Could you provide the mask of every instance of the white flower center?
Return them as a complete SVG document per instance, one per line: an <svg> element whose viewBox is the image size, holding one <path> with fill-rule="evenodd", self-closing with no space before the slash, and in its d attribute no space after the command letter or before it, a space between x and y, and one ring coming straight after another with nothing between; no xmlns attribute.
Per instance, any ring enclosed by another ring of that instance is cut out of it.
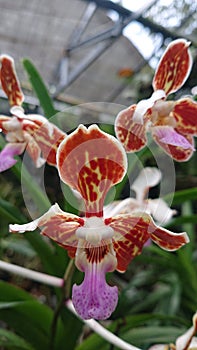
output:
<svg viewBox="0 0 197 350"><path fill-rule="evenodd" d="M7 141L12 143L17 142L21 142L25 141L24 138L22 127L22 126L17 117L13 116L10 120L3 123L3 126L6 131L7 131L6 138Z"/></svg>
<svg viewBox="0 0 197 350"><path fill-rule="evenodd" d="M11 114L15 115L17 117L22 119L25 118L24 109L20 106L12 106L10 110Z"/></svg>
<svg viewBox="0 0 197 350"><path fill-rule="evenodd" d="M156 90L149 99L141 100L137 105L135 111L133 115L133 120L134 122L139 124L143 124L143 118L149 108L152 108L154 104L156 101L164 98L165 100L166 96L165 91L163 90Z"/></svg>
<svg viewBox="0 0 197 350"><path fill-rule="evenodd" d="M96 217L94 216L95 217L86 218L86 220L84 226L79 227L76 231L76 237L84 239L93 245L98 244L104 239L110 239L112 238L114 234L114 230L109 226L105 224L103 218Z"/></svg>

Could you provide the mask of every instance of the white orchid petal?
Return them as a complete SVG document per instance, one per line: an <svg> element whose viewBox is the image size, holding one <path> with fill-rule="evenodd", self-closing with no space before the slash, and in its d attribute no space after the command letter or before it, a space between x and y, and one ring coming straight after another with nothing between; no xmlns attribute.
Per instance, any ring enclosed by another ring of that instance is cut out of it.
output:
<svg viewBox="0 0 197 350"><path fill-rule="evenodd" d="M157 185L161 180L162 176L161 172L158 168L152 167L145 167L140 173L133 183L131 187L132 190L135 191L136 195L136 199L140 202L141 204L147 191L150 187L153 187Z"/></svg>
<svg viewBox="0 0 197 350"><path fill-rule="evenodd" d="M140 207L138 201L134 198L130 198L130 197L123 200L118 200L111 203L104 207L104 217L110 217L115 216L120 214L124 214L133 212L134 210L138 210L139 212L139 207L142 208Z"/></svg>
<svg viewBox="0 0 197 350"><path fill-rule="evenodd" d="M167 204L162 198L157 198L159 199L148 200L148 208L151 214L154 218L159 224L164 224L168 223L171 220L172 216L176 214L176 210L170 209L170 208Z"/></svg>
<svg viewBox="0 0 197 350"><path fill-rule="evenodd" d="M15 233L15 232L19 233L23 233L27 231L34 231L38 226L39 220L41 219L37 219L29 223L25 224L20 224L22 225L16 224L10 224L9 227L10 232Z"/></svg>
<svg viewBox="0 0 197 350"><path fill-rule="evenodd" d="M147 349L150 350L168 350L169 348L168 344L157 344L153 345L149 348Z"/></svg>

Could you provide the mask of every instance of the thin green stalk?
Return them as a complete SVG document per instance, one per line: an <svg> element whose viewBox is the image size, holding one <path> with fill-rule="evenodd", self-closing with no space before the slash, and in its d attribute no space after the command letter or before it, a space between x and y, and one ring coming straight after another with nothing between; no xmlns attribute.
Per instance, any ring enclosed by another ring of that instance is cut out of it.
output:
<svg viewBox="0 0 197 350"><path fill-rule="evenodd" d="M54 348L54 342L57 329L58 321L61 311L65 304L65 300L69 299L70 290L72 277L74 272L75 267L73 258L69 262L67 267L63 278L64 282L63 286L62 287L62 292L61 297L54 312L54 315L51 326L50 338L49 345L49 350L53 350Z"/></svg>

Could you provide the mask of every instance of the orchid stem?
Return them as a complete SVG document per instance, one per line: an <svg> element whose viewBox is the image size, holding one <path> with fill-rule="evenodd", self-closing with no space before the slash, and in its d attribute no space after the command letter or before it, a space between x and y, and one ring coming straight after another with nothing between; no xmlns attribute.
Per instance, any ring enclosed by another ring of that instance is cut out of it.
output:
<svg viewBox="0 0 197 350"><path fill-rule="evenodd" d="M25 268L9 263L0 260L0 269L12 273L16 274L22 277L34 280L40 283L43 283L52 286L57 287L64 288L65 284L65 280L57 277L48 275L43 273L33 271L29 269ZM77 317L96 333L104 339L110 343L123 350L142 350L124 341L106 329L99 323L93 319L89 320L84 320L79 317L74 308L72 301L68 299L65 304L69 311L73 313ZM73 268L70 261L66 270L64 279L69 274L68 270Z"/></svg>
<svg viewBox="0 0 197 350"><path fill-rule="evenodd" d="M74 260L72 259L71 258L66 269L63 279L64 282L62 286L62 294L55 310L51 326L50 338L49 343L49 350L53 350L54 348L54 343L57 326L58 319L60 315L61 311L64 306L65 302L65 299L68 299L69 297L71 285L72 276L74 271L75 266L74 265Z"/></svg>
<svg viewBox="0 0 197 350"><path fill-rule="evenodd" d="M70 298L69 297L70 292L71 284L72 277L75 269L74 261L72 258L69 262L63 278L64 280L65 296L66 299Z"/></svg>

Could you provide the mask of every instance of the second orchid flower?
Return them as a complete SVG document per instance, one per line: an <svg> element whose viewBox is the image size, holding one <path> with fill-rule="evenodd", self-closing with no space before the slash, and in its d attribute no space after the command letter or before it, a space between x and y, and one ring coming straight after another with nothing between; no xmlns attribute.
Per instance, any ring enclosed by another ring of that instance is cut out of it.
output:
<svg viewBox="0 0 197 350"><path fill-rule="evenodd" d="M116 119L115 126L116 135L125 148L126 152L133 152L138 151L144 147L147 143L146 133L150 131L155 142L169 155L176 161L187 161L192 155L194 151L194 142L193 137L197 135L197 103L189 97L182 98L176 101L171 100L167 100L168 95L175 92L180 89L186 80L190 72L192 65L192 60L189 48L190 43L183 39L177 39L169 44L160 61L156 70L152 83L154 92L149 99L138 102L138 104L134 104L119 113Z"/></svg>
<svg viewBox="0 0 197 350"><path fill-rule="evenodd" d="M51 165L56 166L56 152L60 143L66 136L66 134L52 123L51 123L43 116L35 114L25 114L22 105L24 98L16 73L13 59L9 56L1 54L0 59L1 66L0 71L0 79L2 88L7 96L11 107L10 111L13 116L0 116L0 129L5 135L7 143L3 150L0 153L0 172L4 171L12 167L16 162L15 156L20 155L26 150L33 161L36 167L40 167L46 162Z"/></svg>

